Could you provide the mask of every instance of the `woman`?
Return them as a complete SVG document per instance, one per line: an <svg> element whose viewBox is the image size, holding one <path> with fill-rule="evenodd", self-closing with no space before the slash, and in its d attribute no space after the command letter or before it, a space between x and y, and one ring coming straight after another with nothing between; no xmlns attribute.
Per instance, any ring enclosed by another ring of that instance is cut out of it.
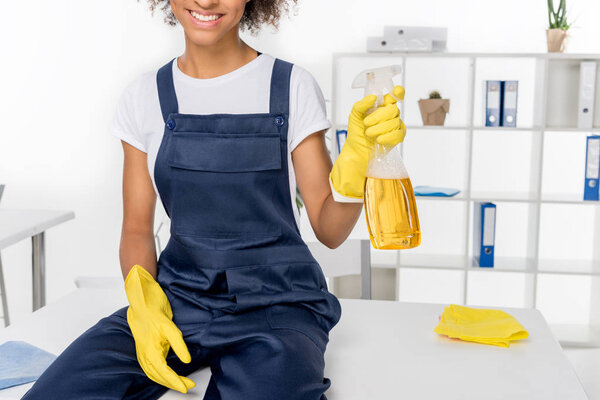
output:
<svg viewBox="0 0 600 400"><path fill-rule="evenodd" d="M324 355L329 333L342 316L338 299L329 292L321 269L300 236L295 201L296 179L312 226L319 240L332 249L344 242L360 214L368 153L376 140L392 145L402 141L406 132L393 98L387 95L385 105L365 118L365 111L375 103L375 96L368 96L355 104L349 118L348 139L333 168L323 137L329 128L321 90L308 71L250 48L238 35L241 27L255 31L262 22L275 26L287 4L282 0L154 0L151 8L163 6L168 23L180 22L185 34L185 52L157 70L143 74L125 90L110 128L112 133L121 139L124 152L123 190L124 212L120 258L129 305L104 318L76 339L40 377L22 399L157 399L169 388L185 393L196 384L186 376L198 369L210 365L212 374L204 400L322 400L331 382L324 375ZM153 223L157 194L171 221L171 238L157 260L153 237ZM403 98L403 88L395 87L395 95Z"/></svg>

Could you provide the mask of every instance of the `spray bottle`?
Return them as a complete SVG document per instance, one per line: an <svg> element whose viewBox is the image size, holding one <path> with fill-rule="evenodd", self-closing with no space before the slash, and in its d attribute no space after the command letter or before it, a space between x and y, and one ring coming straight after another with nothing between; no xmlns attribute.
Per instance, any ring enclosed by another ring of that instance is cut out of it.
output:
<svg viewBox="0 0 600 400"><path fill-rule="evenodd" d="M364 207L369 234L372 245L378 249L406 249L413 248L419 245L421 236L414 192L410 179L402 159L400 145L389 147L375 142L374 150L370 157L364 187ZM352 84L352 88L364 88L364 95L377 95L377 100L374 106L365 113L369 114L383 104L384 89L393 97L393 77L401 73L402 69L398 64L366 70L358 74Z"/></svg>

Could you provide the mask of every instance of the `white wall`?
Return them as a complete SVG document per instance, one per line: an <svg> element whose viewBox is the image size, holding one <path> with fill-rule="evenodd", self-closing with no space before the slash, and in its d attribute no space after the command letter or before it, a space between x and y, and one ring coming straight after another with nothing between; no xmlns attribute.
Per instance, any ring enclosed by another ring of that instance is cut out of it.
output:
<svg viewBox="0 0 600 400"><path fill-rule="evenodd" d="M118 256L121 218L121 182L122 152L119 140L109 135L107 129L117 100L125 86L140 73L157 68L183 51L182 31L163 24L159 11L152 19L144 1L110 0L99 2L67 0L4 2L0 16L0 116L3 126L0 135L0 183L8 184L1 205L6 208L43 208L73 210L77 218L47 232L47 298L50 302L74 289L73 278L79 275L120 275ZM331 52L365 51L365 37L380 35L384 24L448 26L450 51L544 52L547 17L544 1L520 0L493 1L397 0L300 0L295 17L283 19L278 34L267 28L259 37L247 37L250 44L260 50L302 65L315 75L329 100ZM24 241L2 251L10 310L13 322L29 312L31 303L30 241ZM600 3L590 0L569 1L571 14L578 17L568 45L568 52L600 52L600 27L594 17L600 14Z"/></svg>

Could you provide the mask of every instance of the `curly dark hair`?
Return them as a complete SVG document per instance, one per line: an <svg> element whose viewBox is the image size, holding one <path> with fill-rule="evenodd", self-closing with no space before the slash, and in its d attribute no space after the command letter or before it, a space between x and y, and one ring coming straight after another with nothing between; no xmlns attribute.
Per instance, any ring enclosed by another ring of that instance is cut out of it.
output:
<svg viewBox="0 0 600 400"><path fill-rule="evenodd" d="M264 23L272 26L277 29L279 25L279 21L282 16L289 11L290 2L294 6L298 0L251 0L245 5L245 10L240 22L240 27L247 30L253 34L257 33L260 28ZM175 26L179 23L171 9L169 0L147 0L153 16L156 9L163 11L164 15L164 22L169 25Z"/></svg>

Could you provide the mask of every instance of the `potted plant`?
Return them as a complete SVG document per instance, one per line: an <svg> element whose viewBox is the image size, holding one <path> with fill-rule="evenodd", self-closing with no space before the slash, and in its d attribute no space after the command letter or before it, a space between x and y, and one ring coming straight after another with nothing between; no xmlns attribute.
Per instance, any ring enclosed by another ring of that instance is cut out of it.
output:
<svg viewBox="0 0 600 400"><path fill-rule="evenodd" d="M450 99L443 99L438 91L431 91L428 99L420 99L418 102L424 126L425 125L444 125L446 115L449 111Z"/></svg>
<svg viewBox="0 0 600 400"><path fill-rule="evenodd" d="M554 8L553 0L548 0L548 11L549 27L546 31L548 52L563 52L565 48L565 40L567 36L567 31L571 25L567 22L566 15L566 0L561 0L556 11Z"/></svg>

